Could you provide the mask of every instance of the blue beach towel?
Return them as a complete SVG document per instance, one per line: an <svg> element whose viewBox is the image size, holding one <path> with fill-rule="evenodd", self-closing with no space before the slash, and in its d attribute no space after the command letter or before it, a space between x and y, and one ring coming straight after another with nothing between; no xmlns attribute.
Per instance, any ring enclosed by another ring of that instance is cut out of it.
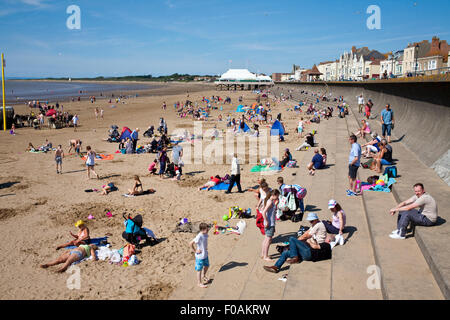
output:
<svg viewBox="0 0 450 320"><path fill-rule="evenodd" d="M227 184L223 182L220 183L210 189L211 190L228 190L229 184ZM208 188L204 187L206 188L202 188L202 190L206 190ZM233 187L237 186L235 182Z"/></svg>

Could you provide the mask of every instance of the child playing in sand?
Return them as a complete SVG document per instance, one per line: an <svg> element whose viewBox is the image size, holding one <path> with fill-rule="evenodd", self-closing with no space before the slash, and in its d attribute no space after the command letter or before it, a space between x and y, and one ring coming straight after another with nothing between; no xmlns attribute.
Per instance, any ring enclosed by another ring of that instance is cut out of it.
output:
<svg viewBox="0 0 450 320"><path fill-rule="evenodd" d="M36 149L31 142L30 142L26 150L28 152L35 152L36 150Z"/></svg>
<svg viewBox="0 0 450 320"><path fill-rule="evenodd" d="M118 189L114 184L113 182L111 182L107 183L108 184L102 186L102 191L101 195L106 195L111 192L114 191L118 190Z"/></svg>
<svg viewBox="0 0 450 320"><path fill-rule="evenodd" d="M150 172L150 174L155 175L156 175L156 169L157 171L156 166L158 161L156 158L150 165L148 169Z"/></svg>
<svg viewBox="0 0 450 320"><path fill-rule="evenodd" d="M64 244L57 247L56 250L70 246L78 246L82 244L86 244L88 243L90 238L89 234L89 230L85 224L83 220L80 220L75 223L75 226L80 229L79 230L77 235L74 235L71 231L70 233L75 239L69 242Z"/></svg>
<svg viewBox="0 0 450 320"><path fill-rule="evenodd" d="M210 177L210 180L202 186L198 188L199 191L203 189L203 188L207 188L207 192L208 191L213 187L217 185L217 184L221 182L221 177L218 175L214 176L216 177Z"/></svg>
<svg viewBox="0 0 450 320"><path fill-rule="evenodd" d="M75 151L78 155L80 154L80 150L82 142L80 139L73 139L69 141L69 143L70 149L69 147L68 153L70 153L73 147Z"/></svg>
<svg viewBox="0 0 450 320"><path fill-rule="evenodd" d="M61 145L58 145L58 147L55 152L55 153L56 168L57 174L62 174L62 160L64 157L64 152ZM58 163L60 167L60 170L58 170Z"/></svg>
<svg viewBox="0 0 450 320"><path fill-rule="evenodd" d="M207 288L206 283L209 281L206 276L207 271L209 267L208 250L207 248L208 244L208 234L209 228L206 223L201 223L199 227L200 231L199 233L190 243L191 248L195 251L195 269L197 273L198 286L202 288Z"/></svg>

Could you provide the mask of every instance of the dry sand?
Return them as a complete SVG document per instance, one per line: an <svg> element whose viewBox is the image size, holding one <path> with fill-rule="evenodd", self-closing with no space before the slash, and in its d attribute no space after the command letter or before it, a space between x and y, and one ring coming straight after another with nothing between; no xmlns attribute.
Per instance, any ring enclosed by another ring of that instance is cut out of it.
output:
<svg viewBox="0 0 450 320"><path fill-rule="evenodd" d="M167 299L175 288L182 283L181 275L191 270L192 282L195 283L194 256L187 244L196 234L172 232L180 218L211 223L219 220L234 205L255 210L256 200L252 192L237 193L236 187L229 196L222 191L196 191L212 175L229 173L231 165L185 165L181 182L148 175L148 166L155 158L155 154L126 155L116 154L117 144L105 142L110 124L132 128L141 127L140 144L151 141L141 135L149 125L157 125L161 116L167 120L169 133L176 128L186 128L192 132L193 118L179 119L174 111L173 102L185 102L189 90L189 100L200 103L202 96L230 96L233 103L224 107L224 111L214 110L211 114L211 121L204 122L204 129L217 125L218 129L226 129L226 122L216 122L218 114L234 116L239 96L243 94L246 105L255 102L256 94L246 91L216 91L212 84L171 84L161 88L155 89L137 98L127 99L112 109L107 100L98 100L93 105L88 101L64 103L64 110L80 114L80 126L76 133L72 127L58 130L24 128L18 129L16 137L4 132L0 132L0 222L0 271L2 275L0 299ZM152 247L144 247L138 257L141 262L138 266L124 267L110 264L105 261L86 261L78 264L81 270L81 289L69 290L66 284L69 274L56 274L56 266L45 270L38 266L57 257L62 252L55 250L56 246L71 240L70 231L77 233L74 222L80 219L87 221L92 237L108 236L113 249L118 249L126 243L120 236L124 232L122 212L143 215L145 227L151 228L162 242ZM68 140L79 137L83 142L83 152L88 144L98 153L114 154L114 161L96 161L96 169L102 180L87 179L84 161L75 155L67 156ZM209 247L211 270L218 270L217 261L223 261L229 254L233 244L240 236L231 234L215 236L210 230ZM272 110L273 119L280 111L289 134L280 146L280 154L286 147L292 150L302 142L294 131L300 116L285 109L292 103L283 102ZM61 143L66 153L63 163L63 175L56 175L54 153L38 154L24 152L30 141L37 147L42 145L46 138L55 146ZM156 188L155 194L131 198L121 196L134 185L132 176L140 175L144 188ZM254 187L260 175L249 171L253 165L244 164L241 179L243 189ZM112 180L120 190L103 197L98 193L85 193L84 189L99 188ZM282 173L266 177L270 186L276 187L276 177L291 175L293 169L285 169ZM94 107L105 109L104 120L95 120ZM16 113L24 114L28 112L25 106L15 106ZM105 210L111 211L115 215L111 218L106 217ZM167 103L167 111L161 109L163 100ZM87 220L89 214L94 216L95 220ZM254 224L255 219L248 219L247 223ZM310 125L306 130L316 128ZM209 145L206 139L203 147Z"/></svg>

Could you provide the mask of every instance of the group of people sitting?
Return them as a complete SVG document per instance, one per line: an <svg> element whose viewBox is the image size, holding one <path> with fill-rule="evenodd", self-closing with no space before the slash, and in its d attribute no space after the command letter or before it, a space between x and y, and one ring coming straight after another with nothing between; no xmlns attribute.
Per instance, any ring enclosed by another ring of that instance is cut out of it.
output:
<svg viewBox="0 0 450 320"><path fill-rule="evenodd" d="M74 238L72 240L56 247L56 250L58 250L70 247L76 247L66 251L57 258L47 263L40 265L40 267L45 269L51 266L62 264L64 265L56 271L60 273L65 272L73 263L77 263L84 259L92 257L93 262L94 261L98 260L96 253L98 246L92 242L89 229L83 220L79 220L74 224L78 229L78 234L73 234L70 230L69 234ZM141 215L136 215L133 219L130 215L126 216L123 213L125 230L122 235L122 238L137 248L142 248L141 241L145 241L146 245L151 246L160 242L149 228L142 228L143 220Z"/></svg>
<svg viewBox="0 0 450 320"><path fill-rule="evenodd" d="M48 139L47 138L41 147L35 148L31 142L29 142L29 144L25 151L30 152L45 152L45 153L53 150L52 147L53 149L52 143L48 141Z"/></svg>
<svg viewBox="0 0 450 320"><path fill-rule="evenodd" d="M393 165L393 160L392 156L393 152L392 146L388 143L386 139L379 137L376 132L371 134L372 140L361 146L364 150L362 154L365 158L370 160L365 163L361 165L365 168L369 168L374 171L378 173L382 173L382 166Z"/></svg>
<svg viewBox="0 0 450 320"><path fill-rule="evenodd" d="M328 202L328 207L332 214L331 220L320 220L316 213L310 212L306 220L310 223L311 227L305 232L297 237L290 237L288 246L276 248L281 251L281 255L274 265L262 267L269 272L278 273L286 261L290 264L295 264L304 261L312 261L314 262L331 258L331 249L338 244L343 245L345 241L343 233L346 223L346 216L341 206L333 199Z"/></svg>

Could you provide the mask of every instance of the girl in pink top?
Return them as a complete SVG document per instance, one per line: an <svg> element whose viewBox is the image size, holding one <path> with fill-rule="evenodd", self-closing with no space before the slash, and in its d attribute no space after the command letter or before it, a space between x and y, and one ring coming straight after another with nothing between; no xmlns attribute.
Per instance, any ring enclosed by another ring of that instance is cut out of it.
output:
<svg viewBox="0 0 450 320"><path fill-rule="evenodd" d="M335 234L339 234L341 237L343 233L343 229L345 228L346 221L346 217L344 212L341 207L336 201L337 200L330 200L328 204L328 207L333 214L332 217L332 221L323 221L328 233Z"/></svg>
<svg viewBox="0 0 450 320"><path fill-rule="evenodd" d="M151 172L149 173L155 175L156 173L156 169L157 159L155 159L150 165L148 169Z"/></svg>

